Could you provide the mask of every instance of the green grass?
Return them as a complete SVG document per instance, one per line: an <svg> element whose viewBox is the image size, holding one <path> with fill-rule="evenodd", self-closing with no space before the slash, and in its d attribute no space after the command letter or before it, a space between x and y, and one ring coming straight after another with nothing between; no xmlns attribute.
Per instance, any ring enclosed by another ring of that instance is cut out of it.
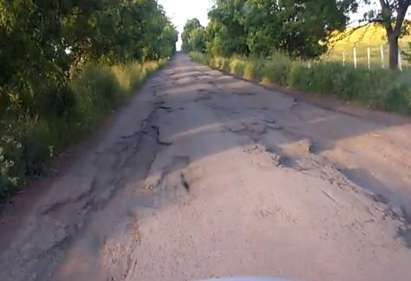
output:
<svg viewBox="0 0 411 281"><path fill-rule="evenodd" d="M264 84L274 83L286 87L325 96L330 95L345 101L353 101L368 108L394 112L407 115L411 115L411 79L409 79L411 72L402 72L383 69L370 70L363 68L356 69L334 62L313 62L309 63L292 59L282 54L275 54L268 59L240 57L236 56L232 58L210 57L204 54L192 53L191 56L193 60L241 77L258 81Z"/></svg>
<svg viewBox="0 0 411 281"><path fill-rule="evenodd" d="M8 197L24 185L28 179L41 176L47 172L51 159L68 145L76 142L96 128L102 120L116 108L125 103L132 95L135 89L143 83L147 76L166 63L165 59L141 64L135 62L123 65L110 66L99 64L90 64L81 72L70 81L69 88L66 98L66 106L70 108L64 115L56 117L38 116L26 116L22 114L17 117L12 115L2 114L0 122L0 199Z"/></svg>

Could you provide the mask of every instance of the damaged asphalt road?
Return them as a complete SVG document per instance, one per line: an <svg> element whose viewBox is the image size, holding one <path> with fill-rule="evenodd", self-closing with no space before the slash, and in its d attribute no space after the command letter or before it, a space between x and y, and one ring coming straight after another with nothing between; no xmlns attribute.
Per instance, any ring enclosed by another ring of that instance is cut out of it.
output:
<svg viewBox="0 0 411 281"><path fill-rule="evenodd" d="M17 198L16 205L29 201L21 215L13 215L14 207L9 205L2 215L0 241L0 281L69 280L188 281L220 276L280 276L303 281L349 281L407 280L411 274L411 128L409 120L393 117L376 121L372 118L326 109L223 74L192 62L185 55L177 55L168 66L149 79L130 104L119 113L95 144L83 149L53 179L44 182L46 192L32 200Z"/></svg>

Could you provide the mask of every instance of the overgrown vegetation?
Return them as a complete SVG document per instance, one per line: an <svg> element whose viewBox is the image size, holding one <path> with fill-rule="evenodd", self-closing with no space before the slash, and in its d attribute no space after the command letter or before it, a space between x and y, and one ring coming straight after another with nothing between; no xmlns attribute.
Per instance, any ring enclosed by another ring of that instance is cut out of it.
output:
<svg viewBox="0 0 411 281"><path fill-rule="evenodd" d="M294 60L285 55L277 53L267 58L261 59L236 56L229 58L208 56L207 54L198 53L191 53L192 59L203 64L207 64L212 67L247 79L252 79L265 84L273 83L294 89L322 95L331 95L346 101L353 101L373 109L383 110L405 114L411 114L411 87L410 72L396 72L389 70L369 70L364 68L356 69L336 63L306 62L298 60Z"/></svg>
<svg viewBox="0 0 411 281"><path fill-rule="evenodd" d="M166 58L174 54L177 32L155 0L92 0L88 1L72 0L59 1L7 0L0 0L0 198L6 197L23 184L27 178L41 176L47 169L50 159L66 145L75 141L80 137L94 128L103 117L124 102L131 93L133 88L143 81L146 76L164 63Z"/></svg>

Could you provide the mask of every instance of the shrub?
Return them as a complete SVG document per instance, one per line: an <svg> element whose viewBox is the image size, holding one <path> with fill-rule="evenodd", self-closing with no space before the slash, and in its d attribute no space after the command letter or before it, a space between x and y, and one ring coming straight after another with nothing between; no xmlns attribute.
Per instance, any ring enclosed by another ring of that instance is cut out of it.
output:
<svg viewBox="0 0 411 281"><path fill-rule="evenodd" d="M45 121L27 122L20 122L2 130L2 136L0 140L0 198L10 193L21 185L26 177L35 177L39 176L45 172L53 149L53 142L55 143L57 139L53 137Z"/></svg>
<svg viewBox="0 0 411 281"><path fill-rule="evenodd" d="M210 64L210 57L203 53L197 52L192 52L191 51L190 56L194 61L207 65Z"/></svg>
<svg viewBox="0 0 411 281"><path fill-rule="evenodd" d="M226 72L230 72L230 60L226 58L218 57L214 57L216 58L212 58L210 62L210 66L212 66L212 67Z"/></svg>
<svg viewBox="0 0 411 281"><path fill-rule="evenodd" d="M244 75L244 71L246 63L245 64L244 60L239 57L234 57L230 59L229 64L229 72L236 75L241 77Z"/></svg>
<svg viewBox="0 0 411 281"><path fill-rule="evenodd" d="M288 76L291 68L291 64L283 61L279 61L278 63L270 61L265 64L262 71L263 71L262 78L263 76L263 81L270 83L276 83L280 85L285 86L287 85Z"/></svg>
<svg viewBox="0 0 411 281"><path fill-rule="evenodd" d="M312 70L307 67L306 66L299 63L292 63L290 69L289 75L287 81L287 85L293 88L300 90L307 90L307 91L311 89L311 78L310 80Z"/></svg>
<svg viewBox="0 0 411 281"><path fill-rule="evenodd" d="M384 81L387 88L388 85L387 94L382 96L382 104L385 108L380 108L389 111L397 112L405 114L411 114L411 81L409 78L409 73L404 73L397 78L394 83L390 83L388 79L392 79L392 77L387 77Z"/></svg>
<svg viewBox="0 0 411 281"><path fill-rule="evenodd" d="M243 77L246 79L251 80L256 80L260 81L262 78L262 69L264 65L264 62L260 59L252 59L247 61L245 65Z"/></svg>
<svg viewBox="0 0 411 281"><path fill-rule="evenodd" d="M262 78L263 83L274 83L278 84L282 86L287 86L288 76L290 72L292 62L290 58L282 54L278 53L273 53L271 57L267 59L263 67Z"/></svg>

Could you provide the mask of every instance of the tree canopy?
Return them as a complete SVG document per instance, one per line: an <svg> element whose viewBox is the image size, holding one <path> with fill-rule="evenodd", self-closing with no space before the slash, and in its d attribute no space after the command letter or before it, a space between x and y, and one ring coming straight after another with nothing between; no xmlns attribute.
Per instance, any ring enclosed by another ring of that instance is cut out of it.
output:
<svg viewBox="0 0 411 281"><path fill-rule="evenodd" d="M141 61L170 56L174 53L178 34L166 16L161 6L154 0L59 0L55 1L37 0L0 0L0 114L16 112L31 115L63 114L71 101L67 84L71 76L89 62L121 63L131 60Z"/></svg>
<svg viewBox="0 0 411 281"><path fill-rule="evenodd" d="M370 5L372 0L221 0L215 0L214 5L209 14L210 21L205 31L196 18L187 23L183 37L183 51L206 51L213 55L230 56L234 54L258 56L268 56L274 51L282 51L292 57L309 58L318 57L326 51L331 32L345 29L349 20L349 12L355 12L360 4ZM370 10L366 15L367 20L378 21L385 27L390 47L390 69L398 69L398 56L399 52L398 41L404 31L403 25L407 11L411 5L411 0L377 0L380 5L380 10Z"/></svg>
<svg viewBox="0 0 411 281"><path fill-rule="evenodd" d="M184 30L182 34L182 49L187 52L196 51L200 52L204 52L206 47L205 40L206 40L205 35L205 28L203 27L198 19L194 18L195 19L188 20L184 27Z"/></svg>
<svg viewBox="0 0 411 281"><path fill-rule="evenodd" d="M389 45L390 47L390 56L389 58L390 68L394 70L398 69L399 65L399 47L398 42L399 38L403 35L404 31L404 22L406 14L408 10L411 5L411 0L379 0L380 8L379 10L371 10L364 16L370 20L377 21L382 23L386 31ZM359 2L363 2L366 4L370 4L372 0L358 0Z"/></svg>
<svg viewBox="0 0 411 281"><path fill-rule="evenodd" d="M285 52L291 56L296 56L307 58L319 56L326 50L325 42L332 31L345 28L348 21L347 13L356 7L356 3L349 0L334 1L324 0L217 0L209 14L210 22L207 28L207 50L211 53L225 56L235 54L264 56L268 55L274 50L279 50Z"/></svg>

